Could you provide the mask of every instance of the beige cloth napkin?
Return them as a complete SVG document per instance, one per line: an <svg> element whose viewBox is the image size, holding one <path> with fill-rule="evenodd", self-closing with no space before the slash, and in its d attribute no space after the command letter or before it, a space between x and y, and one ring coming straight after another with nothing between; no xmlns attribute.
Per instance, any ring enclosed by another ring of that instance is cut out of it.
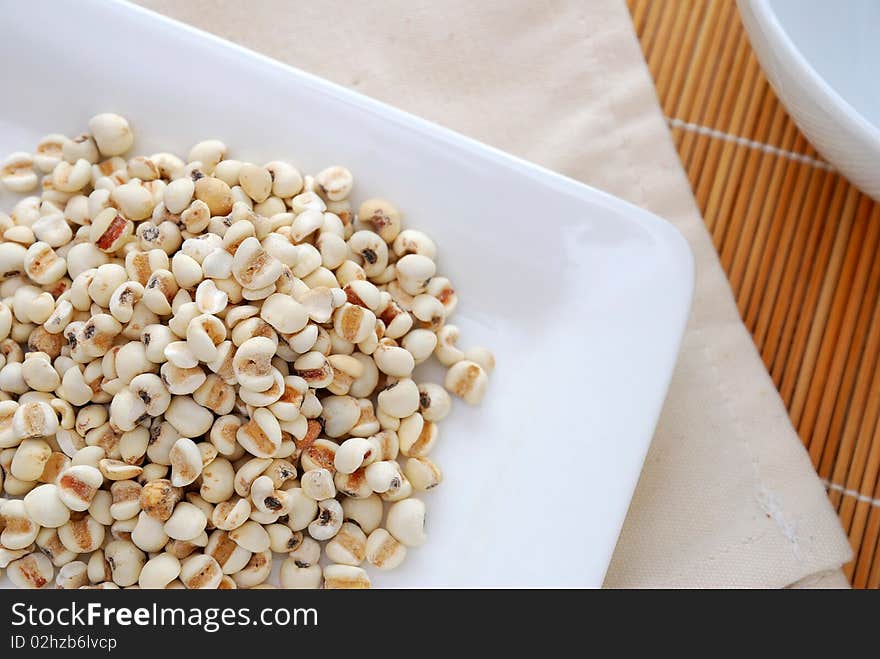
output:
<svg viewBox="0 0 880 659"><path fill-rule="evenodd" d="M381 3L193 0L142 0L146 6L436 122L639 204L672 221L688 238L696 256L697 276L693 311L670 393L606 580L610 587L782 587L799 581L806 586L846 586L838 567L851 556L847 540L736 310L732 296L674 150L623 1L392 0Z"/></svg>

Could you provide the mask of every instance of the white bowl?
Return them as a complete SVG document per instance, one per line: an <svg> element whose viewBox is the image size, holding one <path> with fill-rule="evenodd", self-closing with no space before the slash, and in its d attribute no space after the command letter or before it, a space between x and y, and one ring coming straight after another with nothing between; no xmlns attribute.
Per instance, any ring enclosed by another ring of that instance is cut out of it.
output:
<svg viewBox="0 0 880 659"><path fill-rule="evenodd" d="M880 86L876 69L880 61L880 3L875 0L847 0L843 3L824 0L737 0L741 15L757 56L770 82L797 124L820 153L852 182L875 199L880 200Z"/></svg>
<svg viewBox="0 0 880 659"><path fill-rule="evenodd" d="M428 544L412 551L399 571L373 574L376 586L600 586L641 469L670 379L689 308L693 279L692 258L685 240L670 224L632 205L357 94L132 5L94 0L72 3L24 3L0 1L0 56L6 63L7 101L0 112L0 152L32 148L44 133L78 134L95 111L117 111L129 117L136 134L135 153L172 149L185 154L193 141L216 136L228 142L233 157L260 161L287 157L306 172L342 162L356 174L355 200L371 195L387 196L404 211L406 224L427 230L439 246L439 267L455 283L461 303L455 316L464 346L483 345L493 348L498 362L484 404L473 409L459 402L443 424L434 457L444 470L445 482L428 496Z"/></svg>

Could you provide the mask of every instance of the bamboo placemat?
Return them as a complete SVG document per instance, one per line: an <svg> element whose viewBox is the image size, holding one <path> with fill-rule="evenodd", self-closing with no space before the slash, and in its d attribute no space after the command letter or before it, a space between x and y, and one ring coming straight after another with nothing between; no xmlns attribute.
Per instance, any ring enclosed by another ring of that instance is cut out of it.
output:
<svg viewBox="0 0 880 659"><path fill-rule="evenodd" d="M880 588L880 367L880 206L858 191L821 159L792 121L763 76L732 0L628 0L632 18L678 151L736 297L738 307L838 513L856 554L845 570L855 587Z"/></svg>

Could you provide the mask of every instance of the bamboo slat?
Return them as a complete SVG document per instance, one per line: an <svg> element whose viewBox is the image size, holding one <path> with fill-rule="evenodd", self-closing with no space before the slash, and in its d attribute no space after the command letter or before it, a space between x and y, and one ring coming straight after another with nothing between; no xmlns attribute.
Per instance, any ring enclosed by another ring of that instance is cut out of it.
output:
<svg viewBox="0 0 880 659"><path fill-rule="evenodd" d="M733 11L733 7L728 3L710 3L706 20L692 58L682 95L678 102L679 106L674 116L688 122L700 123L713 120L709 106L709 88L703 84L704 79L714 79L717 62L725 63L730 58L718 57L728 32L723 28ZM679 152L686 167L690 167L693 144L699 136L695 133L674 127L672 136L679 146ZM729 78L722 72L718 77L722 79ZM733 34L729 39L733 41Z"/></svg>
<svg viewBox="0 0 880 659"><path fill-rule="evenodd" d="M880 338L880 207L830 169L796 127L767 82L749 44L734 3L728 0L661 2L654 0L627 0L663 110L670 122L673 139L747 326L820 476L829 484L829 495L851 540L856 557L845 569L856 588L880 588Z"/></svg>

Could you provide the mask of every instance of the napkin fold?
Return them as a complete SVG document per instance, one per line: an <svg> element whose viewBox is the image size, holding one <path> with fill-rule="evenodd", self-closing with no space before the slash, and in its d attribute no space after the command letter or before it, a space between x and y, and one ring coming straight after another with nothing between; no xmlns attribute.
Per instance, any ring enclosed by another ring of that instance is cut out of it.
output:
<svg viewBox="0 0 880 659"><path fill-rule="evenodd" d="M697 276L693 310L668 398L607 577L606 587L846 587L839 566L850 558L849 544L735 306L732 295L674 149L623 0L560 1L538 0L389 0L379 3L195 0L141 0L142 5L371 96L636 203L673 222L689 241L696 258Z"/></svg>

